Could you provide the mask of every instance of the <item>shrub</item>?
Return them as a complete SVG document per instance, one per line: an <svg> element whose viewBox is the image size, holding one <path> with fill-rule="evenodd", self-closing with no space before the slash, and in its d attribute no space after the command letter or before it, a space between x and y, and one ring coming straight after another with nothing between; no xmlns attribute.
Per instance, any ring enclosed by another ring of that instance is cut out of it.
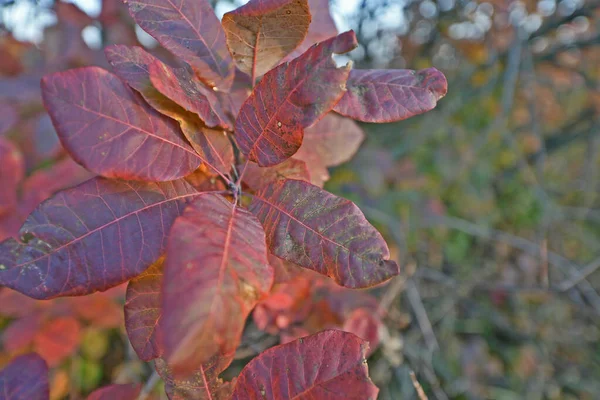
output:
<svg viewBox="0 0 600 400"><path fill-rule="evenodd" d="M378 389L369 381L365 361L367 342L348 332L329 330L267 350L247 365L235 382L224 383L217 377L229 365L240 342L246 319L257 303L269 295L279 274L298 274L301 268L311 269L348 288L367 288L384 282L400 272L382 236L370 225L356 205L321 189L328 167L349 159L362 140L362 133L352 119L369 123L397 121L430 110L446 92L446 80L438 70L353 70L350 63L339 68L332 56L349 52L358 45L352 30L338 35L325 7L326 2L299 0L253 1L227 14L220 23L206 0L184 0L177 6L169 0L128 1L132 18L178 60L167 64L139 47L113 45L104 49L114 74L98 67L85 67L52 74L42 78L42 98L64 147L77 162L97 176L77 186L61 191L35 209L22 226L18 238L0 242L0 283L35 299L90 295L129 281L125 311L126 328L133 347L142 360L155 360L170 398L290 398L309 391L314 398L328 398L324 391L339 393L339 398L375 398ZM139 388L116 384L102 391L137 393Z"/></svg>

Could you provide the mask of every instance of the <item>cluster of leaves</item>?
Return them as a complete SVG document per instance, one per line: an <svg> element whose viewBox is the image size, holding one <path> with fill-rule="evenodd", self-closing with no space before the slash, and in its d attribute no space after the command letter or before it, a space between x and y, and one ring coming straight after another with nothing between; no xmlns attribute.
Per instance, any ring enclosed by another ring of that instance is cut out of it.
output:
<svg viewBox="0 0 600 400"><path fill-rule="evenodd" d="M68 393L72 394L77 390L87 391L96 388L102 379L103 370L111 368L106 363L107 354L111 351L111 332L116 329L122 329L123 321L122 299L126 288L122 285L108 291L87 296L60 298L44 302L37 301L11 290L0 291L0 316L8 322L0 337L3 351L0 363L8 362L13 357L34 351L41 356L52 370L49 378L52 389L50 399L61 399ZM81 376L66 371L62 364L69 364L72 371L81 371Z"/></svg>
<svg viewBox="0 0 600 400"><path fill-rule="evenodd" d="M44 200L57 191L82 183L95 175L73 161L62 147L49 116L43 106L39 82L44 73L92 64L102 65L104 58L103 51L94 51L85 45L81 35L84 28L99 21L109 21L110 10L104 10L95 22L73 4L59 2L55 4L54 10L58 23L44 31L44 40L39 46L18 41L8 34L0 38L0 52L2 59L0 66L0 158L2 165L0 172L0 183L3 188L0 198L0 240L18 235L18 231L28 215ZM132 26L131 30L113 29L124 33L115 38L129 43L138 43L130 36L135 34Z"/></svg>
<svg viewBox="0 0 600 400"><path fill-rule="evenodd" d="M290 398L306 391L319 399L327 390L345 398L372 398L378 390L369 380L364 360L368 344L351 333L327 330L268 350L247 365L235 382L224 383L217 377L231 362L250 312L273 292L273 283L301 267L315 271L348 288L367 288L386 281L399 272L382 237L354 204L321 189L329 167L349 159L362 140L362 133L351 119L367 122L395 122L432 109L447 90L444 76L438 70L352 70L350 64L338 68L332 56L349 52L358 45L353 31L337 34L323 2L300 0L252 1L218 20L207 1L182 1L178 6L167 0L127 1L131 17L178 60L164 62L139 47L112 45L104 50L115 74L95 66L53 73L42 78L42 97L64 149L81 165L98 176L56 194L33 210L15 237L0 242L0 284L36 299L89 295L128 282L124 321L133 347L142 360L154 360L170 398ZM357 305L359 313L350 319L352 328L372 338L372 314ZM15 390L13 369L20 363L40 363L33 355L15 360L2 374L7 390ZM263 318L254 316L266 330L270 323L269 301L261 303ZM120 386L106 390L139 390ZM319 16L311 25L311 11Z"/></svg>
<svg viewBox="0 0 600 400"><path fill-rule="evenodd" d="M122 314L116 300L120 297L123 291L121 286L109 291L80 298L62 298L47 302L41 302L33 300L14 291L7 291L0 292L0 314L13 320L9 327L2 333L2 346L9 356L33 350L42 356L50 366L56 366L73 353L81 342L83 334L83 325L88 324L95 329L109 329L119 327L122 323Z"/></svg>

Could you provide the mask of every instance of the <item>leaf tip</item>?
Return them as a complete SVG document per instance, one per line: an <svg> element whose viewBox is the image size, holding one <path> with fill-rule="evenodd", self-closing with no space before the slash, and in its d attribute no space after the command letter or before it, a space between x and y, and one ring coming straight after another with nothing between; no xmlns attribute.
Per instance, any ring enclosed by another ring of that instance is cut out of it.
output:
<svg viewBox="0 0 600 400"><path fill-rule="evenodd" d="M435 68L431 67L417 72L416 74L420 80L429 90L435 97L436 101L440 100L442 98L447 94L448 86L447 80L445 76L442 72Z"/></svg>
<svg viewBox="0 0 600 400"><path fill-rule="evenodd" d="M353 30L349 30L335 37L333 45L333 52L337 54L342 54L350 52L358 46L358 41L355 33Z"/></svg>

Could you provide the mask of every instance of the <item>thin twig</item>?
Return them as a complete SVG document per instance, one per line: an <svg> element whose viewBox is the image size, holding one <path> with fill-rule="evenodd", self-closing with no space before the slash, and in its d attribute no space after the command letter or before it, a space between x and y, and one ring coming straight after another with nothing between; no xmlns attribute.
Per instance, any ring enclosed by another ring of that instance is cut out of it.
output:
<svg viewBox="0 0 600 400"><path fill-rule="evenodd" d="M543 239L540 251L540 261L541 267L540 271L541 285L546 288L550 287L549 286L549 282L550 278L549 277L548 260L547 239Z"/></svg>
<svg viewBox="0 0 600 400"><path fill-rule="evenodd" d="M140 393L137 400L146 400L153 390L161 378L157 371L155 370L145 384Z"/></svg>
<svg viewBox="0 0 600 400"><path fill-rule="evenodd" d="M527 239L513 235L508 233L478 225L459 218L447 216L439 216L429 220L433 225L438 224L476 236L488 239L497 240L519 249L535 257L540 254L540 250L539 245ZM566 274L571 276L572 279L579 276L578 269L573 262L558 254L551 251L547 251L547 260L549 264L553 265ZM600 297L591 284L584 277L576 282L576 286L578 286L587 300L597 313L600 314Z"/></svg>
<svg viewBox="0 0 600 400"><path fill-rule="evenodd" d="M409 279L406 284L406 290L409 301L417 319L418 324L422 332L429 351L432 352L439 349L439 344L437 340L430 321L417 288L413 280Z"/></svg>
<svg viewBox="0 0 600 400"><path fill-rule="evenodd" d="M412 364L412 362L420 364L420 370L424 379L429 383L433 397L439 400L447 400L450 398L442 388L439 380L435 374L431 365L416 354L406 346L403 349L403 354L410 359Z"/></svg>
<svg viewBox="0 0 600 400"><path fill-rule="evenodd" d="M382 297L378 307L378 314L383 315L387 314L388 310L395 300L405 287L406 279L404 276L398 276L390 281L386 290Z"/></svg>
<svg viewBox="0 0 600 400"><path fill-rule="evenodd" d="M418 381L414 372L415 371L410 371L410 377L412 381L414 387L420 400L428 400L428 398L425 393L422 387Z"/></svg>
<svg viewBox="0 0 600 400"><path fill-rule="evenodd" d="M273 346L278 343L279 339L277 336L266 336L264 339L256 343L253 343L245 347L240 347L236 352L234 358L236 360L244 359L248 358L253 357L261 353L265 350Z"/></svg>
<svg viewBox="0 0 600 400"><path fill-rule="evenodd" d="M572 277L570 280L564 282L559 285L559 291L567 291L571 289L580 283L584 280L590 275L597 271L600 267L600 257L598 257L579 271L577 275Z"/></svg>

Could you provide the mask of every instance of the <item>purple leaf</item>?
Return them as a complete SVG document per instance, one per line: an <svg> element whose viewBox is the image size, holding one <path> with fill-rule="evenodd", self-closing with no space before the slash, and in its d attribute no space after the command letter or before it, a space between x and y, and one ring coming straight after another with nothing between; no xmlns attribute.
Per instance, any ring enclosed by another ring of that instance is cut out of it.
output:
<svg viewBox="0 0 600 400"><path fill-rule="evenodd" d="M301 160L291 158L273 167L260 167L253 163L248 163L246 169L246 173L244 177L244 183L251 189L255 191L273 182L283 179L296 179L310 181L310 176L309 171L305 162Z"/></svg>
<svg viewBox="0 0 600 400"><path fill-rule="evenodd" d="M16 146L11 142L4 138L0 137L0 216L8 212L14 211L17 204L17 189L25 174L25 170L23 156Z"/></svg>
<svg viewBox="0 0 600 400"><path fill-rule="evenodd" d="M27 219L20 231L21 243L12 238L0 243L0 285L7 286L35 299L48 299L61 296L85 295L110 288L137 276L149 267L165 250L168 230L175 219L181 213L186 203L199 194L190 184L183 180L160 183L109 180L104 178L94 178L76 187L62 191L40 205Z"/></svg>
<svg viewBox="0 0 600 400"><path fill-rule="evenodd" d="M368 377L368 367L365 360L368 343L351 333L335 330L328 330L282 345L277 346L267 350L251 361L242 371L237 380L231 400L273 400L296 399L343 400L373 400L377 399L378 389Z"/></svg>
<svg viewBox="0 0 600 400"><path fill-rule="evenodd" d="M160 294L163 278L163 266L164 258L163 256L140 275L130 281L127 288L125 308L125 324L128 336L131 343L139 358L145 361L149 361L162 355L162 342L160 337L159 322L161 316L160 301Z"/></svg>
<svg viewBox="0 0 600 400"><path fill-rule="evenodd" d="M175 121L164 117L146 104L138 95L122 83L115 75L95 66L56 73L42 79L42 92L45 104L63 145L76 160L90 170L100 175L113 178L164 181L174 180L193 172L200 164L201 160L184 138Z"/></svg>
<svg viewBox="0 0 600 400"><path fill-rule="evenodd" d="M304 161L309 168L311 182L318 186L322 186L322 182L328 179L329 177L326 167L336 166L349 160L357 151L364 138L364 134L361 128L353 121L347 118L342 117L333 113L329 113L321 120L311 127L306 130L302 145L294 157Z"/></svg>
<svg viewBox="0 0 600 400"><path fill-rule="evenodd" d="M445 96L447 89L447 82L445 76L435 68L430 68L419 71L407 70L352 70L347 84L348 90L334 108L336 112L359 121L379 123L399 121L429 111L435 107L438 100Z"/></svg>
<svg viewBox="0 0 600 400"><path fill-rule="evenodd" d="M246 318L259 299L266 295L272 286L273 272L268 262L264 234L260 224L253 215L229 202L220 195L207 193L201 195L187 207L182 216L176 220L169 237L164 275L161 328L165 347L164 357L176 373L189 373L216 355L228 356L234 353L239 344Z"/></svg>
<svg viewBox="0 0 600 400"><path fill-rule="evenodd" d="M18 122L19 116L17 109L8 103L0 102L0 136L2 136L12 128Z"/></svg>
<svg viewBox="0 0 600 400"><path fill-rule="evenodd" d="M172 370L164 360L159 358L155 362L155 368L165 383L165 392L170 400L230 400L233 389L233 385L229 382L224 382L219 378L219 374L225 370L231 362L233 357L213 357L208 361L195 369L193 372L182 377L174 375Z"/></svg>
<svg viewBox="0 0 600 400"><path fill-rule="evenodd" d="M357 46L355 32L349 31L320 43L306 51L303 55L287 64L282 64L266 74L255 88L251 96L244 102L235 123L236 135L240 149L244 155L261 166L270 166L275 165L291 157L301 145L305 128L315 123L335 105L344 93L350 65L338 69L331 55L346 53Z"/></svg>
<svg viewBox="0 0 600 400"><path fill-rule="evenodd" d="M267 244L273 254L283 259L331 277L339 284L346 287L359 288L369 287L384 282L399 273L399 266L393 261L389 260L390 254L386 243L377 230L369 223L356 205L307 182L298 180L283 180L267 186L255 194L249 210L255 214L265 229Z"/></svg>
<svg viewBox="0 0 600 400"><path fill-rule="evenodd" d="M49 399L48 367L45 361L37 354L33 353L17 357L2 370L0 372L0 395L3 400L45 400Z"/></svg>
<svg viewBox="0 0 600 400"><path fill-rule="evenodd" d="M161 63L158 59L138 47L132 47L116 45L107 47L105 52L117 75L142 95L149 104L161 113L178 121L184 134L203 162L216 172L225 174L230 171L234 158L233 149L229 140L223 132L207 128L202 122L197 115L187 111L158 91L152 84L150 74L150 65ZM164 68L169 68L165 64Z"/></svg>
<svg viewBox="0 0 600 400"><path fill-rule="evenodd" d="M204 123L209 127L221 126L229 129L229 124L221 108L218 100L214 91L208 89L193 75L193 71L183 68L172 68L156 59L149 67L150 79L154 87L161 93L188 111L197 114Z"/></svg>
<svg viewBox="0 0 600 400"><path fill-rule="evenodd" d="M329 0L308 0L310 11L312 18L305 40L291 53L283 60L287 62L299 56L313 45L318 42L322 41L334 36L338 35L338 31L330 13L329 6Z"/></svg>
<svg viewBox="0 0 600 400"><path fill-rule="evenodd" d="M239 69L251 76L253 80L267 72L302 42L306 36L311 19L307 0L251 0L246 4L228 13L223 16L222 24L226 34L228 47Z"/></svg>
<svg viewBox="0 0 600 400"><path fill-rule="evenodd" d="M87 400L136 400L141 390L141 385L125 384L114 384L96 390L90 394Z"/></svg>
<svg viewBox="0 0 600 400"><path fill-rule="evenodd" d="M234 72L234 64L226 46L225 35L220 23L207 0L124 0L129 7L130 13L139 26L175 55L190 64L199 76L220 90L227 91L231 85Z"/></svg>

